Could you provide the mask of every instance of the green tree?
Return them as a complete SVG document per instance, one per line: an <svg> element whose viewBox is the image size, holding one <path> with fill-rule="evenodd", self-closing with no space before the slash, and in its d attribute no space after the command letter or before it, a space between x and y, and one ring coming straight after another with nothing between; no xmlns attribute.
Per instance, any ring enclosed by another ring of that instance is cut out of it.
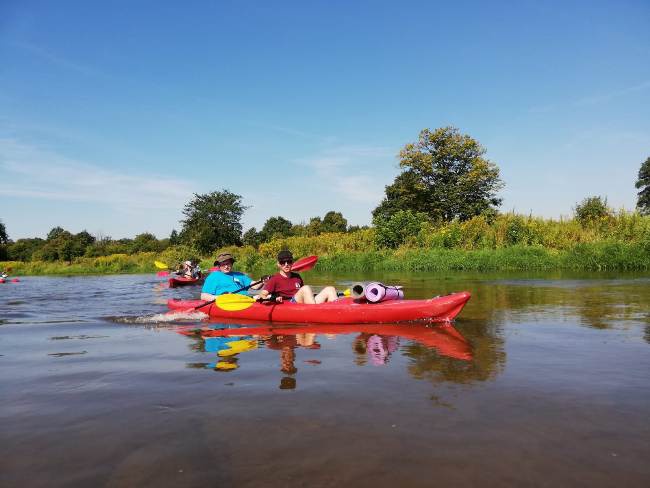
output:
<svg viewBox="0 0 650 488"><path fill-rule="evenodd" d="M642 164L638 174L638 178L635 184L636 188L642 190L638 192L637 207L642 215L650 215L650 156Z"/></svg>
<svg viewBox="0 0 650 488"><path fill-rule="evenodd" d="M261 231L260 231L262 242L268 242L274 237L286 237L291 236L292 226L291 222L283 217L279 216L269 218L265 223Z"/></svg>
<svg viewBox="0 0 650 488"><path fill-rule="evenodd" d="M423 223L429 220L425 213L412 212L411 210L399 210L388 218L379 217L374 219L376 229L375 240L376 244L380 247L384 247L395 248L406 242L411 237L416 237L420 231Z"/></svg>
<svg viewBox="0 0 650 488"><path fill-rule="evenodd" d="M85 230L84 230L75 235L75 238L79 245L85 248L95 243L96 240L97 239Z"/></svg>
<svg viewBox="0 0 650 488"><path fill-rule="evenodd" d="M174 229L171 232L169 239L169 244L173 246L176 245L180 244L180 240L178 232Z"/></svg>
<svg viewBox="0 0 650 488"><path fill-rule="evenodd" d="M76 239L70 232L62 229L59 231L55 227L56 232L48 234L48 238L44 246L33 255L45 261L67 261L71 263L74 257L83 255L86 249L81 246L81 241Z"/></svg>
<svg viewBox="0 0 650 488"><path fill-rule="evenodd" d="M405 170L396 177L392 185L386 186L386 197L373 212L373 217L386 219L400 210L410 210L414 212L423 212L436 221L466 220L483 213L494 213L502 200L495 195L504 186L499 177L499 170L496 165L483 157L486 151L477 141L453 127L445 127L431 131L427 129L421 131L418 142L407 144L400 153L400 167Z"/></svg>
<svg viewBox="0 0 650 488"><path fill-rule="evenodd" d="M307 236L316 236L322 234L322 219L319 217L312 217L306 227L306 232Z"/></svg>
<svg viewBox="0 0 650 488"><path fill-rule="evenodd" d="M258 247L261 242L261 236L257 231L255 227L252 227L243 234L242 241L244 245L249 245L254 247Z"/></svg>
<svg viewBox="0 0 650 488"><path fill-rule="evenodd" d="M344 218L341 212L330 211L325 214L321 226L321 232L327 232L331 233L336 232L346 232L347 228L347 219Z"/></svg>
<svg viewBox="0 0 650 488"><path fill-rule="evenodd" d="M248 207L242 206L242 197L227 190L215 191L208 194L194 194L194 198L185 205L183 212L186 218L181 221L183 225L180 236L182 242L192 246L202 253L208 253L218 248L233 245L240 245L242 231L241 218L244 212Z"/></svg>
<svg viewBox="0 0 650 488"><path fill-rule="evenodd" d="M150 233L146 232L135 236L131 245L131 253L146 252L157 252L161 251L161 244L155 236Z"/></svg>
<svg viewBox="0 0 650 488"><path fill-rule="evenodd" d="M53 228L49 231L49 232L46 238L47 241L50 241L58 237L66 232L62 227L58 226Z"/></svg>
<svg viewBox="0 0 650 488"><path fill-rule="evenodd" d="M0 219L0 244L7 244L9 240L9 238L4 224Z"/></svg>
<svg viewBox="0 0 650 488"><path fill-rule="evenodd" d="M8 252L7 245L9 241L8 235L4 224L0 219L0 260L3 261L8 259Z"/></svg>
<svg viewBox="0 0 650 488"><path fill-rule="evenodd" d="M607 217L611 215L611 211L608 206L606 198L599 196L593 196L586 198L575 207L575 217L582 225L586 225Z"/></svg>
<svg viewBox="0 0 650 488"><path fill-rule="evenodd" d="M11 243L7 247L8 260L27 262L32 260L32 255L44 245L45 241L40 238L23 238Z"/></svg>

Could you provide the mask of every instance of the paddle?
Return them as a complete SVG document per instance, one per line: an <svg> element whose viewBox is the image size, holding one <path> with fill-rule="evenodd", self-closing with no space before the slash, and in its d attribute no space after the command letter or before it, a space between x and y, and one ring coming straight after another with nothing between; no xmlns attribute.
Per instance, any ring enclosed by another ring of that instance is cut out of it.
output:
<svg viewBox="0 0 650 488"><path fill-rule="evenodd" d="M166 271L160 271L156 273L156 276L162 277L167 276L171 273L168 271L168 267L166 264L159 261L154 261L154 265L158 268Z"/></svg>
<svg viewBox="0 0 650 488"><path fill-rule="evenodd" d="M247 286L242 287L230 293L217 296L215 300L207 301L195 307L194 311L209 304L214 303L221 309L229 311L237 311L249 308L255 301L252 297L245 295L240 295L239 292L246 290L263 282L263 280L259 280ZM307 271L312 269L316 264L318 260L318 256L310 256L297 260L292 266L292 271Z"/></svg>

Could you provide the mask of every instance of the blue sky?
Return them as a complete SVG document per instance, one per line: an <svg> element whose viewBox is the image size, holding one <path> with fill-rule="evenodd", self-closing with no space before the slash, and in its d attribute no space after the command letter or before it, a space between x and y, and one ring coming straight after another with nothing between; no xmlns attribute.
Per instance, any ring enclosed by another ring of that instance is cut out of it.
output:
<svg viewBox="0 0 650 488"><path fill-rule="evenodd" d="M166 238L182 216L182 207L196 194L225 189L241 194L248 209L243 227L261 227L268 217L281 215L297 223L332 210L341 211L352 224L368 224L386 186L399 173L397 153L423 129L453 125L478 140L501 170L503 210L555 218L570 215L575 203L590 195L604 195L614 208L632 209L636 202L635 182L640 165L650 153L650 3L643 1L580 2L286 1L188 1L184 2L116 1L112 2L0 0L0 216L11 238L45 236L53 226L121 238L147 231Z"/></svg>

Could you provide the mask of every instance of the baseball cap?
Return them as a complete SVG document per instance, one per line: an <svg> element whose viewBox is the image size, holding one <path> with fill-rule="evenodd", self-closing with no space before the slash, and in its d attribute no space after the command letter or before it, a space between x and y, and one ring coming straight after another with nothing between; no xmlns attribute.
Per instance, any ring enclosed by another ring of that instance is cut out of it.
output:
<svg viewBox="0 0 650 488"><path fill-rule="evenodd" d="M222 253L217 256L215 263L219 265L231 259L234 263L235 262L235 258L229 253Z"/></svg>
<svg viewBox="0 0 650 488"><path fill-rule="evenodd" d="M277 257L277 261L279 262L285 260L293 260L293 256L291 252L287 250L283 250L278 253Z"/></svg>

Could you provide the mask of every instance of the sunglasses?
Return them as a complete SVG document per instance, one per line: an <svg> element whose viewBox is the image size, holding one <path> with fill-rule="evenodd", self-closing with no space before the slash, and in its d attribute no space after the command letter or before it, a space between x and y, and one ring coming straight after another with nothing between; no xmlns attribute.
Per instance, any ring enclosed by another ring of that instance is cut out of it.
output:
<svg viewBox="0 0 650 488"><path fill-rule="evenodd" d="M289 264L293 264L293 260L281 260L280 259L279 264L284 265Z"/></svg>

